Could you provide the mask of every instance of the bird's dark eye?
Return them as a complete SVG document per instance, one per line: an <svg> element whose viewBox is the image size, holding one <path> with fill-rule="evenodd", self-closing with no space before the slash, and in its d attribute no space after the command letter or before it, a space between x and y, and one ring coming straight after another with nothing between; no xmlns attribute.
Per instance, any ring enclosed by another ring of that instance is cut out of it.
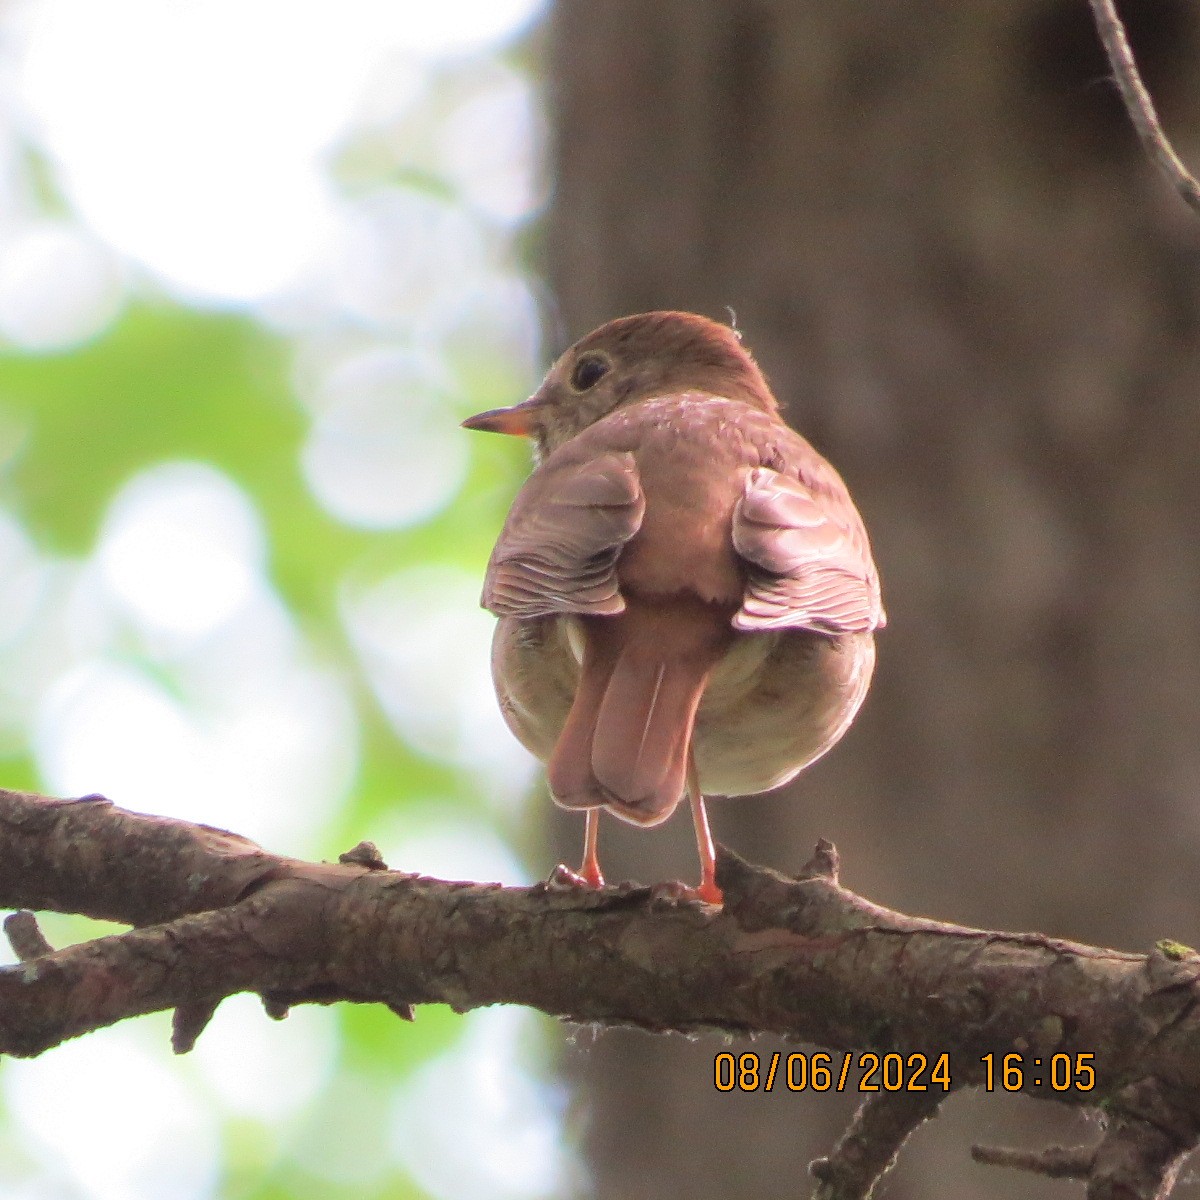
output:
<svg viewBox="0 0 1200 1200"><path fill-rule="evenodd" d="M607 359L598 355L585 355L576 362L570 378L571 386L576 390L581 392L590 389L610 370L610 364Z"/></svg>

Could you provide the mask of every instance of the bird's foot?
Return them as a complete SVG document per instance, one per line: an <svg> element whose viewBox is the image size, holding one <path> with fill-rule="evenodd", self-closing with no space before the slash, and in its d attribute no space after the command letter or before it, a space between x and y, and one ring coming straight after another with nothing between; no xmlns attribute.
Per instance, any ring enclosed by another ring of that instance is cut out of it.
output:
<svg viewBox="0 0 1200 1200"><path fill-rule="evenodd" d="M724 902L723 893L712 878L701 881L700 885L693 889L688 889L693 898L702 902L720 907Z"/></svg>
<svg viewBox="0 0 1200 1200"><path fill-rule="evenodd" d="M677 902L682 900L689 901L698 901L719 907L723 906L723 894L713 881L703 882L694 888L679 881L664 881L651 885L650 892L653 900Z"/></svg>
<svg viewBox="0 0 1200 1200"><path fill-rule="evenodd" d="M546 889L559 891L572 890L599 890L605 886L605 881L598 869L589 870L586 863L578 872L560 863L554 868L546 882Z"/></svg>

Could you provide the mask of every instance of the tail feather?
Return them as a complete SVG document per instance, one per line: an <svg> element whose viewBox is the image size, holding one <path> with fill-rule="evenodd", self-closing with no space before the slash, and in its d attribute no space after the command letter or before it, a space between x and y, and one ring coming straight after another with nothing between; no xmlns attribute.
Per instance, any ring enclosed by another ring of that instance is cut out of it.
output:
<svg viewBox="0 0 1200 1200"><path fill-rule="evenodd" d="M592 627L596 622L606 622L612 618L584 619L584 649L579 681L571 708L547 766L549 787L556 802L563 807L582 810L607 805L611 798L602 788L592 768L592 749L597 717L615 665L619 648L611 639L598 636Z"/></svg>
<svg viewBox="0 0 1200 1200"><path fill-rule="evenodd" d="M569 807L606 806L616 815L637 824L652 825L666 819L684 794L688 756L696 713L710 674L732 639L728 613L716 606L685 598L658 599L652 606L630 599L626 611L618 616L585 619L585 652L580 682L572 709L549 765L550 787L559 803Z"/></svg>
<svg viewBox="0 0 1200 1200"><path fill-rule="evenodd" d="M592 754L592 767L599 782L613 797L612 812L640 824L655 824L669 816L684 793L687 756L695 715L712 664L693 658L675 662L656 655L650 658L631 650L618 661L598 715Z"/></svg>

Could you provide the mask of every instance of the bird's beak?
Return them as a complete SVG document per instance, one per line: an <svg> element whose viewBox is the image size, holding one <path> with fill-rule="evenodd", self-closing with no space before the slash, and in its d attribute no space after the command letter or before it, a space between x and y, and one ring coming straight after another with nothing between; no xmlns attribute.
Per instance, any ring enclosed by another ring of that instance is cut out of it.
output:
<svg viewBox="0 0 1200 1200"><path fill-rule="evenodd" d="M462 422L462 428L526 437L533 435L534 418L540 405L539 399L535 396L527 400L511 407L489 410L470 417Z"/></svg>

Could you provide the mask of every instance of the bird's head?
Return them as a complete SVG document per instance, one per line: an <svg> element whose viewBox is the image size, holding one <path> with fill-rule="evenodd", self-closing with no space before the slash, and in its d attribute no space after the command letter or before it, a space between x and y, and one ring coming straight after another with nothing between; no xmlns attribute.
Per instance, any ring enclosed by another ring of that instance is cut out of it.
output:
<svg viewBox="0 0 1200 1200"><path fill-rule="evenodd" d="M465 427L533 438L539 459L617 408L655 397L698 391L737 400L774 414L778 407L758 366L731 328L695 314L663 311L630 316L611 321L580 339L552 365L540 387L528 400L514 406L481 413L462 422Z"/></svg>

